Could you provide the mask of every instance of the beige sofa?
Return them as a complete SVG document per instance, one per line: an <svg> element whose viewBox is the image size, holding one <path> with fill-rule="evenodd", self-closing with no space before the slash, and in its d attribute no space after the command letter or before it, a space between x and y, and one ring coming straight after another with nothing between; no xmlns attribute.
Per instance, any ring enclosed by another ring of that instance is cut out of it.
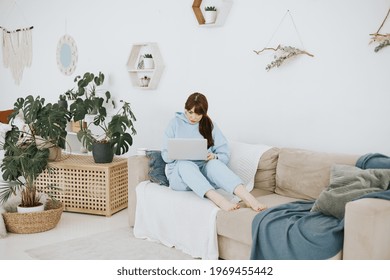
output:
<svg viewBox="0 0 390 280"><path fill-rule="evenodd" d="M252 193L257 199L270 207L298 200L314 200L329 184L331 165L336 164L355 165L359 155L334 154L317 152L299 149L283 148L272 148L262 155L255 178L255 186ZM390 201L380 199L366 198L347 203L345 215L344 242L343 249L332 259L390 259ZM217 219L218 249L220 259L248 259L250 255L252 239L251 234L251 223L257 213L243 205L239 210L228 212L218 210ZM130 226L134 226L135 221L136 197L135 188L141 182L148 179L148 158L144 156L131 156L129 160L129 199L128 209Z"/></svg>

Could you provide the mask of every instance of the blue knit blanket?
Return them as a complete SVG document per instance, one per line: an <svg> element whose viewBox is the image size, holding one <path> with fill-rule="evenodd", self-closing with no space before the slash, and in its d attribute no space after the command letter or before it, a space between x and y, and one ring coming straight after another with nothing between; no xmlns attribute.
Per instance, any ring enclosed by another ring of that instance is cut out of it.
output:
<svg viewBox="0 0 390 280"><path fill-rule="evenodd" d="M320 212L309 212L315 201L299 201L282 205L268 209L256 215L252 223L252 236L253 240L250 259L255 260L315 260L328 259L336 255L343 248L344 226L344 219L337 219L336 217L325 215ZM358 198L377 198L390 200L390 190L382 192L371 193Z"/></svg>
<svg viewBox="0 0 390 280"><path fill-rule="evenodd" d="M328 259L336 255L343 248L344 228L344 218L340 219L329 215L325 215L321 212L310 212L315 202L316 201L298 201L270 208L256 215L252 223L252 246L250 259L291 260L311 260ZM388 168L388 157L376 154L370 154L361 157L356 164L361 168L369 168L373 166L376 168ZM354 199L369 198L377 198L390 200L390 190L369 193L361 196ZM385 160L386 166L383 165Z"/></svg>

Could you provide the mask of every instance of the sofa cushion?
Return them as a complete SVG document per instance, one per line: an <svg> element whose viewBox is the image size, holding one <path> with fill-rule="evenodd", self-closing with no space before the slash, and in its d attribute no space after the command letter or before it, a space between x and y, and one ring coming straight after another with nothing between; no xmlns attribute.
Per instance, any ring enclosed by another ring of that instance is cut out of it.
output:
<svg viewBox="0 0 390 280"><path fill-rule="evenodd" d="M3 148L3 144L4 145L7 132L11 130L12 128L12 126L8 124L2 123L0 123L0 150L4 149Z"/></svg>
<svg viewBox="0 0 390 280"><path fill-rule="evenodd" d="M264 152L260 159L257 171L255 175L255 179L254 188L260 189L268 191L274 192L276 185L276 178L275 180L276 172L276 168L280 149L275 147L274 147Z"/></svg>
<svg viewBox="0 0 390 280"><path fill-rule="evenodd" d="M330 172L331 166L335 164L354 165L359 157L358 155L350 155L338 153L332 153L318 152L300 149L286 148L282 148L280 151L276 171L276 184L275 193L280 195L302 199L314 200L318 198L319 194L330 184Z"/></svg>
<svg viewBox="0 0 390 280"><path fill-rule="evenodd" d="M252 235L251 231L253 218L259 213L254 211L250 208L246 208L241 206L241 208L237 210L231 211L218 211L217 216L217 234L229 238L233 239L245 244L250 245L252 244ZM291 202L295 201L298 199L286 197L275 194L271 194L269 195L265 195L257 198L261 203L266 204L268 208Z"/></svg>
<svg viewBox="0 0 390 280"><path fill-rule="evenodd" d="M390 182L390 169L368 169L364 170L357 167L344 165L334 165L331 169L330 185L326 189L322 191L318 198L315 202L311 210L313 212L321 212L326 215L331 215L340 219L344 218L346 203L369 193L380 192L388 189Z"/></svg>
<svg viewBox="0 0 390 280"><path fill-rule="evenodd" d="M165 172L165 168L166 164L161 155L161 151L157 150L146 150L146 155L149 159L149 169L148 174L150 178L150 181L161 185L168 186L169 186L169 182L166 176Z"/></svg>

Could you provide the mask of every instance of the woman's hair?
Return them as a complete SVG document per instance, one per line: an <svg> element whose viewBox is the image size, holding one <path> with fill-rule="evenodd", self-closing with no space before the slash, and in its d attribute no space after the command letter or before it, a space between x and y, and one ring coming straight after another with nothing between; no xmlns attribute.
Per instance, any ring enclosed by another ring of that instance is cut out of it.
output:
<svg viewBox="0 0 390 280"><path fill-rule="evenodd" d="M206 139L207 139L208 144L208 148L214 145L214 141L212 137L213 123L209 116L207 115L208 107L208 103L207 99L203 94L196 92L189 96L185 104L185 108L186 110L190 110L194 109L194 112L199 115L202 115L202 119L199 123L199 131L202 136Z"/></svg>

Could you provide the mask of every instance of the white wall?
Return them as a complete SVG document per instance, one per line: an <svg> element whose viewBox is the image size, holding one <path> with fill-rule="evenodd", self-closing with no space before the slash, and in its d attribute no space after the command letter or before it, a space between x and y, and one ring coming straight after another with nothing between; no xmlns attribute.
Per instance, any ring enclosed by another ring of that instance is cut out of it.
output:
<svg viewBox="0 0 390 280"><path fill-rule="evenodd" d="M75 1L19 0L14 7L12 0L0 0L0 25L10 30L33 25L33 66L25 70L21 84L16 86L9 70L0 65L0 110L10 108L17 97L32 94L44 96L50 101L57 101L58 95L73 87L73 76L89 71L95 72L102 71L108 76L109 88L116 98L130 101L137 117L136 127L138 132L132 152L138 147L159 148L162 133L173 112L182 110L187 96L195 90L208 95L210 106L209 113L230 139L254 143L303 148L333 152L361 153L376 152L390 154L390 126L388 122L390 98L389 82L390 66L390 47L374 52L375 45L369 45L370 34L376 31L390 7L390 0L235 0L225 25L219 28L199 28L192 10L192 0L175 1L171 0L118 0L114 1L92 0ZM145 41L158 42L166 66L158 88L152 91L138 90L133 87L125 67L132 44ZM71 76L65 76L56 67L56 48L58 40L67 31L77 42L79 57L76 72ZM302 55L269 72L264 69L272 59L272 51L258 56L252 51L281 44L302 47L299 38L313 57ZM299 37L288 14L275 34L277 27L289 9L298 31ZM390 34L390 18L382 31ZM214 0L217 7L221 0Z"/></svg>

